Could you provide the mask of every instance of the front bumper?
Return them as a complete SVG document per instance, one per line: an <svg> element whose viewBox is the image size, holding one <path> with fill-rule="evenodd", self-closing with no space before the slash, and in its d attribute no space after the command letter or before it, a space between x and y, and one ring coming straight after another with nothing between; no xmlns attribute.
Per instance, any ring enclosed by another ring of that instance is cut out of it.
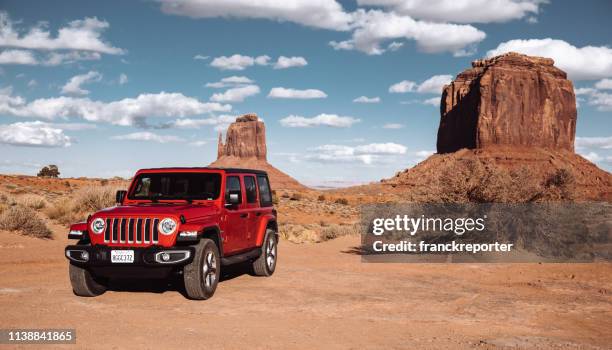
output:
<svg viewBox="0 0 612 350"><path fill-rule="evenodd" d="M90 266L123 266L127 267L134 266L160 267L179 266L186 265L192 261L195 253L195 247L174 247L170 248L156 247L123 247L119 248L102 245L89 246L89 245L70 245L65 248L65 255L68 260L77 265ZM111 262L111 250L134 250L134 261L131 263L115 263Z"/></svg>

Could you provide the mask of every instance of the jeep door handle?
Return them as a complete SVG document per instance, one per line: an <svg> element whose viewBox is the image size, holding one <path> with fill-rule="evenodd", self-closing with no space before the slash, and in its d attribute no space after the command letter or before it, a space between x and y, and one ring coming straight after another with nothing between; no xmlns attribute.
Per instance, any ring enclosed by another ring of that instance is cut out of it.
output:
<svg viewBox="0 0 612 350"><path fill-rule="evenodd" d="M258 212L254 215L258 216L261 216L261 212Z"/></svg>
<svg viewBox="0 0 612 350"><path fill-rule="evenodd" d="M248 217L248 213L244 213L239 216L242 218L247 218Z"/></svg>

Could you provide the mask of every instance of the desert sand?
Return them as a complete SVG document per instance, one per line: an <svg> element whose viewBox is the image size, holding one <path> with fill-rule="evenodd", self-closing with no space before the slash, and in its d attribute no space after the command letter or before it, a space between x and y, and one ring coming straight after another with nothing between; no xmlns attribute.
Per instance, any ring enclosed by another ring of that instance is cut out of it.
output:
<svg viewBox="0 0 612 350"><path fill-rule="evenodd" d="M465 349L477 347L483 349L607 349L612 347L612 264L362 264L360 256L350 252L359 244L359 236L348 236L317 244L296 244L281 240L277 272L270 278L253 277L237 267L226 271L214 297L207 301L192 301L185 298L177 286L160 283L119 283L110 291L97 298L78 298L71 291L63 249L68 242L64 226L50 224L55 240L43 240L0 231L0 328L77 328L77 346L95 349L148 348L190 348L267 349L273 348L334 349ZM74 348L74 345L53 345L59 348Z"/></svg>

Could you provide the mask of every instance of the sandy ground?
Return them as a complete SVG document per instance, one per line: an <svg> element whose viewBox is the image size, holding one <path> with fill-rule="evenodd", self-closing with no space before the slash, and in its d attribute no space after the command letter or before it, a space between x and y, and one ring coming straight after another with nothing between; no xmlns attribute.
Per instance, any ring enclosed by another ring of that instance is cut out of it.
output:
<svg viewBox="0 0 612 350"><path fill-rule="evenodd" d="M299 245L281 241L277 272L270 278L254 277L234 269L220 284L214 297L207 301L190 301L174 288L158 284L143 284L137 289L110 291L98 298L82 298L72 295L67 272L67 262L63 257L63 228L55 226L56 239L45 241L0 231L0 328L77 328L77 348L107 349L138 348L188 348L267 349L271 348L336 349L462 349L466 348L493 349L519 348L530 349L610 349L612 343L612 264L479 264L362 264L359 256L346 252L358 244L358 237L345 237L324 243ZM61 346L47 346L75 348L74 344Z"/></svg>

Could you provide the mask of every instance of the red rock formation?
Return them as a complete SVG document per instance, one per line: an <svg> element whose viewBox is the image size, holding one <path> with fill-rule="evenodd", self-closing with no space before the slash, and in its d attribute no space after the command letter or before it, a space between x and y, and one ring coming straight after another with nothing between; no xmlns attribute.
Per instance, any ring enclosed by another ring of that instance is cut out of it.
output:
<svg viewBox="0 0 612 350"><path fill-rule="evenodd" d="M528 56L516 53L508 53L490 59L473 61L472 68L459 74L454 81L444 87L441 102L441 119L438 131L437 147L438 153L454 152L462 148L479 149L496 145L537 147L573 151L577 114L573 85L567 78L566 73L555 67L553 59Z"/></svg>
<svg viewBox="0 0 612 350"><path fill-rule="evenodd" d="M253 114L247 114L236 118L236 121L230 125L227 131L225 143L224 144L220 133L219 135L217 160L209 165L212 167L225 167L248 168L262 170L267 172L273 189L305 190L306 188L297 181L271 165L267 161L267 151L265 129L264 123L258 119L257 115Z"/></svg>
<svg viewBox="0 0 612 350"><path fill-rule="evenodd" d="M267 154L265 135L265 126L263 122L258 120L257 114L247 114L237 118L235 122L230 125L227 131L225 145L221 140L220 136L218 148L218 158L225 156L232 156L242 158L247 158L254 157L258 159L266 160L266 152Z"/></svg>

